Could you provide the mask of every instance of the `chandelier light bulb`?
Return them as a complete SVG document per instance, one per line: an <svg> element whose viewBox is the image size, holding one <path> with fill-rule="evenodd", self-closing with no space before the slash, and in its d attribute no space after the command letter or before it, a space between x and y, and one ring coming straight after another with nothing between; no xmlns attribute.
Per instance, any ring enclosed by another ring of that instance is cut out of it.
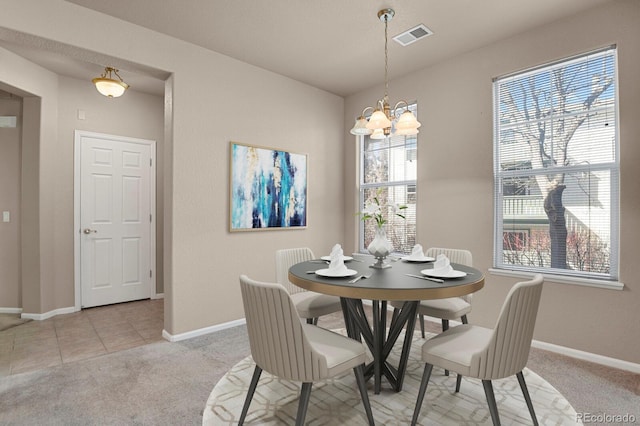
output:
<svg viewBox="0 0 640 426"><path fill-rule="evenodd" d="M367 128L368 121L367 120L364 116L361 116L356 119L356 122L354 126L351 130L350 133L354 135L370 135L372 132L372 130Z"/></svg>
<svg viewBox="0 0 640 426"><path fill-rule="evenodd" d="M377 130L376 128L370 136L370 139L378 140L383 139L387 136L384 133L384 129L382 128L378 128Z"/></svg>
<svg viewBox="0 0 640 426"><path fill-rule="evenodd" d="M391 121L384 112L378 109L372 114L366 127L372 130L383 129L387 128L391 126Z"/></svg>

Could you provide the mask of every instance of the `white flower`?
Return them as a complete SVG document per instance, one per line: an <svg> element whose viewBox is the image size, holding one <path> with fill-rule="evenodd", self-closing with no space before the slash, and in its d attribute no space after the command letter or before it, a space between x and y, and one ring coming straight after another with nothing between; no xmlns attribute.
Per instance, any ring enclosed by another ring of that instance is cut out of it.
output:
<svg viewBox="0 0 640 426"><path fill-rule="evenodd" d="M366 214L370 215L379 214L381 213L380 208L380 206L374 203L369 203L367 204L366 204L364 210L363 208L362 214Z"/></svg>
<svg viewBox="0 0 640 426"><path fill-rule="evenodd" d="M363 210L357 213L363 221L370 219L374 219L378 228L381 228L387 221L383 213L391 209L391 213L404 219L406 217L402 214L402 210L406 209L407 205L380 203L381 190L378 190L375 196L373 196L372 201L367 201Z"/></svg>

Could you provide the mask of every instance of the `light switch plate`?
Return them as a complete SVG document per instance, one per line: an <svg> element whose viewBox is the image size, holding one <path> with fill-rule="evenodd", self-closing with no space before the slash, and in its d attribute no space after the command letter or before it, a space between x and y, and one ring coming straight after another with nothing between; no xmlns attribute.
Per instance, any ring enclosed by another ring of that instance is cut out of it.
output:
<svg viewBox="0 0 640 426"><path fill-rule="evenodd" d="M0 128L15 128L17 123L17 117L15 116L0 116Z"/></svg>
<svg viewBox="0 0 640 426"><path fill-rule="evenodd" d="M8 211L3 211L2 216L3 223L4 222L10 222L10 212Z"/></svg>

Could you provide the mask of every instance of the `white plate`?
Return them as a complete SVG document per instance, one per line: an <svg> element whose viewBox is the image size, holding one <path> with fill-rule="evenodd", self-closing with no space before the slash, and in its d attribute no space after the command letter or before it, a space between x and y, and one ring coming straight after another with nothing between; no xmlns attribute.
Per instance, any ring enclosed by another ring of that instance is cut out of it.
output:
<svg viewBox="0 0 640 426"><path fill-rule="evenodd" d="M434 269L425 269L420 271L423 275L440 278L458 278L466 276L467 274L466 272L454 270L450 271L448 274L434 273Z"/></svg>
<svg viewBox="0 0 640 426"><path fill-rule="evenodd" d="M343 261L349 261L353 260L353 257L343 255ZM327 261L331 261L331 256L322 256L321 259Z"/></svg>
<svg viewBox="0 0 640 426"><path fill-rule="evenodd" d="M424 256L421 258L420 258L408 256L402 258L402 261L409 262L423 263L424 262L430 262L435 260L435 258Z"/></svg>
<svg viewBox="0 0 640 426"><path fill-rule="evenodd" d="M316 274L321 276L328 277L336 278L337 277L349 277L357 274L359 272L351 269L347 269L346 271L340 273L340 272L336 273L336 271L332 271L329 269L321 269L315 271Z"/></svg>

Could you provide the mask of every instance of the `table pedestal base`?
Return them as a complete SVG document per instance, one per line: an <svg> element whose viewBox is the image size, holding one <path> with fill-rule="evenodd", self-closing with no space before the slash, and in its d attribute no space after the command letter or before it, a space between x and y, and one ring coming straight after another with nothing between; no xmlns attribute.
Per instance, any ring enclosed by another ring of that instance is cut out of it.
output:
<svg viewBox="0 0 640 426"><path fill-rule="evenodd" d="M364 340L372 354L374 359L372 363L368 364L365 369L365 376L367 380L374 376L374 393L379 395L381 388L381 379L383 374L387 379L396 392L401 392L415 325L418 301L405 301L398 313L393 315L387 333L387 301L372 300L372 323L370 324L363 307L362 300L341 297L341 303L348 336L359 341ZM386 360L406 324L406 330L398 367L394 367Z"/></svg>

